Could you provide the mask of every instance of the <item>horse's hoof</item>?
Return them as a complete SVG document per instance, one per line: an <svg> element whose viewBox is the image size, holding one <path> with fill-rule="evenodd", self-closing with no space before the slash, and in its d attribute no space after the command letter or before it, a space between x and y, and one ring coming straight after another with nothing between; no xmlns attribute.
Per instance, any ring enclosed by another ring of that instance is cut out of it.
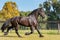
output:
<svg viewBox="0 0 60 40"><path fill-rule="evenodd" d="M4 32L4 35L7 35L9 33Z"/></svg>
<svg viewBox="0 0 60 40"><path fill-rule="evenodd" d="M45 37L42 35L38 36L41 37Z"/></svg>
<svg viewBox="0 0 60 40"><path fill-rule="evenodd" d="M7 35L5 32L4 35Z"/></svg>
<svg viewBox="0 0 60 40"><path fill-rule="evenodd" d="M17 36L20 37L22 38L22 36Z"/></svg>
<svg viewBox="0 0 60 40"><path fill-rule="evenodd" d="M25 35L29 35L29 33L25 33Z"/></svg>

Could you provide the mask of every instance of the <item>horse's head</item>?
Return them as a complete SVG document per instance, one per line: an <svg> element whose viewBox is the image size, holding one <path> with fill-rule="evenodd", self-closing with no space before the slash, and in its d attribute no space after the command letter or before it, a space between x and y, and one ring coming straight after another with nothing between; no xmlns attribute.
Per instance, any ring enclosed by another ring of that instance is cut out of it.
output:
<svg viewBox="0 0 60 40"><path fill-rule="evenodd" d="M1 29L3 33L6 28L6 24L4 23L1 28Z"/></svg>
<svg viewBox="0 0 60 40"><path fill-rule="evenodd" d="M45 18L45 13L43 9L44 8L38 8L38 12L41 17L44 18Z"/></svg>

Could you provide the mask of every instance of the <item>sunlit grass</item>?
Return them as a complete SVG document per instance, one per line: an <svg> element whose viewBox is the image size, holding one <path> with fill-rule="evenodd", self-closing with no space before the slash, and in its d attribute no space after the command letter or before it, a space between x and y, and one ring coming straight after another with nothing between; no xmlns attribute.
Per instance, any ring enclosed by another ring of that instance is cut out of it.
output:
<svg viewBox="0 0 60 40"><path fill-rule="evenodd" d="M11 30L7 36L4 36L2 32L0 30L0 40L60 40L60 34L58 35L57 36L58 32L57 30L41 30L41 33L45 36L43 37L39 37L39 36L36 30L35 31L33 34L29 35L25 35L26 32L31 32L28 30L19 30L19 34L23 37L22 38L18 37L14 31L13 29L13 31ZM50 34L51 34L51 35L50 36Z"/></svg>

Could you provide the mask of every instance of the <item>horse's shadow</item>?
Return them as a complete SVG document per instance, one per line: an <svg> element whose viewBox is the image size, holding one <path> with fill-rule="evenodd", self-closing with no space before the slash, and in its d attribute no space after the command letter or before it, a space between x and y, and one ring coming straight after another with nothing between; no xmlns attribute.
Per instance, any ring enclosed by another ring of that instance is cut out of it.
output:
<svg viewBox="0 0 60 40"><path fill-rule="evenodd" d="M24 37L13 36L7 35L9 36L0 35L0 37L11 37L16 38L14 37L21 38L26 38Z"/></svg>
<svg viewBox="0 0 60 40"><path fill-rule="evenodd" d="M7 35L9 36L0 35L0 37L19 37L17 36L13 36Z"/></svg>

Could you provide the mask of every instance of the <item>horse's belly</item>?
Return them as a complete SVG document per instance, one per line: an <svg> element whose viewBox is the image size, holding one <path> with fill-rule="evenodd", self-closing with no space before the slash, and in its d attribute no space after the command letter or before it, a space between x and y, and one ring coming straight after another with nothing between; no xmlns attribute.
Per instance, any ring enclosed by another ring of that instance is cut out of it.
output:
<svg viewBox="0 0 60 40"><path fill-rule="evenodd" d="M20 25L27 26L29 26L29 21L27 20L21 20L20 23Z"/></svg>

